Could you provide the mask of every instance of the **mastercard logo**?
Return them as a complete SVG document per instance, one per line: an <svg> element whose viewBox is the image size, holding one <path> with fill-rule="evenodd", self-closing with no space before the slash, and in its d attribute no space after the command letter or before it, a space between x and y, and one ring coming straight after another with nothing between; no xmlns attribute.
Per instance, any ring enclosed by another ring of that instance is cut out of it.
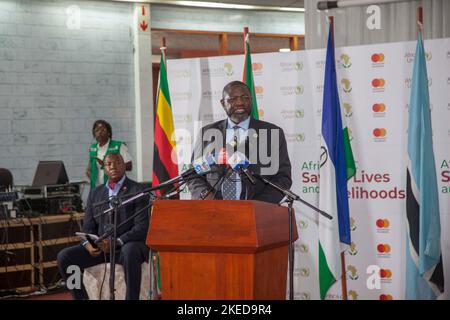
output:
<svg viewBox="0 0 450 320"><path fill-rule="evenodd" d="M375 88L383 88L385 85L385 80L382 78L377 78L372 80L372 86Z"/></svg>
<svg viewBox="0 0 450 320"><path fill-rule="evenodd" d="M264 116L264 110L262 108L258 108L258 112L259 118L263 118Z"/></svg>
<svg viewBox="0 0 450 320"><path fill-rule="evenodd" d="M263 66L263 64L261 63L252 63L252 70L254 71L258 71L262 70Z"/></svg>
<svg viewBox="0 0 450 320"><path fill-rule="evenodd" d="M372 63L373 62L375 63L384 62L385 57L383 53L376 53L371 56Z"/></svg>
<svg viewBox="0 0 450 320"><path fill-rule="evenodd" d="M389 253L391 250L391 248L389 244L378 244L377 247L377 251L380 253Z"/></svg>
<svg viewBox="0 0 450 320"><path fill-rule="evenodd" d="M260 94L263 93L264 90L262 86L256 86L255 89L256 94Z"/></svg>
<svg viewBox="0 0 450 320"><path fill-rule="evenodd" d="M380 269L380 277L384 279L388 279L392 277L392 273L391 270L387 269Z"/></svg>
<svg viewBox="0 0 450 320"><path fill-rule="evenodd" d="M378 219L376 222L377 227L380 228L388 228L390 225L390 223L388 219Z"/></svg>
<svg viewBox="0 0 450 320"><path fill-rule="evenodd" d="M385 112L386 108L385 104L383 103L375 103L372 107L373 112L377 113L384 112Z"/></svg>
<svg viewBox="0 0 450 320"><path fill-rule="evenodd" d="M388 131L384 128L375 128L373 131L373 133L374 137L378 138L382 138L386 136L387 132Z"/></svg>
<svg viewBox="0 0 450 320"><path fill-rule="evenodd" d="M379 296L379 300L393 300L393 299L392 295L388 294L382 294Z"/></svg>

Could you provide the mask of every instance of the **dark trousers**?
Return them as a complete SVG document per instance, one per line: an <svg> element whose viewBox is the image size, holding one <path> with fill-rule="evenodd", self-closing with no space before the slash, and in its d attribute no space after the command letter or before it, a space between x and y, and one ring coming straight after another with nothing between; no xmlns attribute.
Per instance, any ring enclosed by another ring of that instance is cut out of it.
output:
<svg viewBox="0 0 450 320"><path fill-rule="evenodd" d="M139 300L141 281L141 263L148 261L149 249L143 242L128 242L121 247L116 253L116 261L123 266L126 285L126 300ZM78 300L89 299L82 280L82 275L85 269L105 262L104 253L96 257L92 257L82 244L64 249L58 253L57 259L59 271L65 282L71 274L70 266L75 265L79 267L81 272L81 285L80 289L75 289L71 290L73 297ZM106 263L110 260L109 253L106 256ZM107 278L105 281L109 281Z"/></svg>

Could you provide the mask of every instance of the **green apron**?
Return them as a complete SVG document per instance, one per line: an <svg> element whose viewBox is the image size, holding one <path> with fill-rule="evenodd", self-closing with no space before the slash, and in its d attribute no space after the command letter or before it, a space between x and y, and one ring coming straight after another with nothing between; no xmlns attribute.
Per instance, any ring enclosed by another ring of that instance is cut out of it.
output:
<svg viewBox="0 0 450 320"><path fill-rule="evenodd" d="M89 156L90 158L90 165L91 171L90 182L91 188L95 188L97 180L98 174L96 156L97 158L98 147L98 143L95 143L90 146ZM106 157L110 154L119 154L120 152L120 147L122 143L121 141L110 140L109 143L107 151L103 159L102 160L104 161ZM103 183L107 182L108 178L105 174ZM104 170L104 167L102 165L101 170Z"/></svg>

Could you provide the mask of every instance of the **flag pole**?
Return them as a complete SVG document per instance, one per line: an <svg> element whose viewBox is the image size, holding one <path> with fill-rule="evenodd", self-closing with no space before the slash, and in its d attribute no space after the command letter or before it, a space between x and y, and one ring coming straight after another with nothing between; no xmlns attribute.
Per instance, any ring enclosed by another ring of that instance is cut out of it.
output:
<svg viewBox="0 0 450 320"><path fill-rule="evenodd" d="M417 9L416 15L418 32L423 32L423 7L421 6L420 5Z"/></svg>
<svg viewBox="0 0 450 320"><path fill-rule="evenodd" d="M160 49L164 56L164 62L166 62L166 48L167 50L166 43L166 39L165 37L161 37L161 45Z"/></svg>
<svg viewBox="0 0 450 320"><path fill-rule="evenodd" d="M247 53L246 38L249 33L249 29L248 27L244 27L244 32L243 30L244 36L244 54L246 54Z"/></svg>
<svg viewBox="0 0 450 320"><path fill-rule="evenodd" d="M342 274L341 278L342 290L342 299L344 300L348 300L347 291L346 271L345 254L344 252L341 252L341 264ZM332 28L331 37L332 35L333 46L333 50L335 50L335 46L334 25L334 16L329 16L329 20L330 28Z"/></svg>
<svg viewBox="0 0 450 320"><path fill-rule="evenodd" d="M247 49L246 40L249 33L249 29L248 27L244 27L243 33L244 45L244 60L247 54ZM243 80L242 80L245 84L246 80L246 70L245 61L244 65Z"/></svg>

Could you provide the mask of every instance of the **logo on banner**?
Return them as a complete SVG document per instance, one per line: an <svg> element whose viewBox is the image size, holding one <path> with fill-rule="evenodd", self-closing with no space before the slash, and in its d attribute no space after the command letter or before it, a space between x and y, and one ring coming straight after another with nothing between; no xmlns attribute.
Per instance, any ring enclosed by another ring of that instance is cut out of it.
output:
<svg viewBox="0 0 450 320"><path fill-rule="evenodd" d="M211 113L205 114L203 115L201 120L205 121L206 122L213 122L219 120L220 120L226 117L226 116L227 115L222 112L218 113L216 113L210 114Z"/></svg>
<svg viewBox="0 0 450 320"><path fill-rule="evenodd" d="M303 94L304 90L304 88L302 85L298 85L296 86L284 86L280 87L281 94L284 96L296 95L300 95Z"/></svg>
<svg viewBox="0 0 450 320"><path fill-rule="evenodd" d="M377 247L378 257L381 258L390 258L390 256L391 248L389 244L378 244Z"/></svg>
<svg viewBox="0 0 450 320"><path fill-rule="evenodd" d="M315 67L318 69L324 69L325 64L325 60L320 60L315 62Z"/></svg>
<svg viewBox="0 0 450 320"><path fill-rule="evenodd" d="M303 143L305 140L305 133L296 133L294 134L286 134L286 141L289 143Z"/></svg>
<svg viewBox="0 0 450 320"><path fill-rule="evenodd" d="M222 90L218 90L210 91L212 90L209 90L202 92L202 99L215 101L219 101L222 97Z"/></svg>
<svg viewBox="0 0 450 320"><path fill-rule="evenodd" d="M255 94L259 96L258 97L262 96L263 92L264 92L264 88L261 86L255 86Z"/></svg>
<svg viewBox="0 0 450 320"><path fill-rule="evenodd" d="M317 108L316 111L316 116L321 118L322 116L322 108L321 106Z"/></svg>
<svg viewBox="0 0 450 320"><path fill-rule="evenodd" d="M253 75L255 76L259 76L263 74L263 63L255 62L253 64L252 62L252 67Z"/></svg>
<svg viewBox="0 0 450 320"><path fill-rule="evenodd" d="M311 295L310 292L300 292L300 299L303 300L309 300L311 299Z"/></svg>
<svg viewBox="0 0 450 320"><path fill-rule="evenodd" d="M384 63L385 57L383 53L374 53L373 55L372 53L371 59L372 63L372 67L384 67Z"/></svg>
<svg viewBox="0 0 450 320"><path fill-rule="evenodd" d="M392 281L391 276L392 278L392 271L389 269L380 269L380 274L381 282L386 283L391 283Z"/></svg>
<svg viewBox="0 0 450 320"><path fill-rule="evenodd" d="M184 145L185 146L191 146L192 144L192 137L188 134L182 134L178 136L177 135L176 141L177 147L178 145L180 146ZM183 171L184 171L190 168L189 167L185 168L184 169L185 164L183 167Z"/></svg>
<svg viewBox="0 0 450 320"><path fill-rule="evenodd" d="M228 63L224 63L224 67L225 73L227 76L232 76L234 72L233 73L233 68L232 64L227 62Z"/></svg>
<svg viewBox="0 0 450 320"><path fill-rule="evenodd" d="M309 252L309 248L307 244L300 244L298 248L301 253L307 253Z"/></svg>
<svg viewBox="0 0 450 320"><path fill-rule="evenodd" d="M190 92L175 92L171 94L173 100L177 101L181 101L190 100L192 97L192 93Z"/></svg>
<svg viewBox="0 0 450 320"><path fill-rule="evenodd" d="M357 280L359 278L358 271L356 267L352 265L348 265L347 267L348 275L349 273L349 278L352 280Z"/></svg>
<svg viewBox="0 0 450 320"><path fill-rule="evenodd" d="M263 119L264 117L264 108L260 106L259 108L258 106L258 114L260 119Z"/></svg>
<svg viewBox="0 0 450 320"><path fill-rule="evenodd" d="M352 65L351 61L349 60L351 59L349 55L345 54L341 54L340 59L338 61L338 66L342 68L346 68L346 69L351 67Z"/></svg>
<svg viewBox="0 0 450 320"><path fill-rule="evenodd" d="M386 82L385 82L384 78L376 78L371 81L372 88L374 93L383 92L385 91L385 86Z"/></svg>
<svg viewBox="0 0 450 320"><path fill-rule="evenodd" d="M406 78L405 80L405 84L406 88L410 89L412 84L412 78ZM428 79L428 87L431 87L433 82L432 78L430 76Z"/></svg>
<svg viewBox="0 0 450 320"><path fill-rule="evenodd" d="M345 78L341 80L341 86L342 90L346 93L348 93L352 91L352 88L351 83L349 79L345 79Z"/></svg>
<svg viewBox="0 0 450 320"><path fill-rule="evenodd" d="M305 114L305 113L303 109L287 110L285 109L281 111L281 115L283 119L299 119L304 118Z"/></svg>
<svg viewBox="0 0 450 320"><path fill-rule="evenodd" d="M202 76L207 77L219 77L232 76L234 73L232 64L226 61L222 67L205 67L201 69Z"/></svg>
<svg viewBox="0 0 450 320"><path fill-rule="evenodd" d="M350 217L350 229L351 231L355 231L357 229L356 220L352 217Z"/></svg>
<svg viewBox="0 0 450 320"><path fill-rule="evenodd" d="M173 117L174 122L180 124L184 124L193 122L192 121L192 115L190 114L174 114Z"/></svg>
<svg viewBox="0 0 450 320"><path fill-rule="evenodd" d="M303 62L301 61L298 61L294 62L281 62L280 64L280 68L281 72L285 72L300 71L303 69Z"/></svg>
<svg viewBox="0 0 450 320"><path fill-rule="evenodd" d="M411 63L414 61L415 53L408 51L410 52L406 52L404 57L405 57L406 62L410 64ZM430 52L425 52L425 58L428 62L432 60L432 53Z"/></svg>
<svg viewBox="0 0 450 320"><path fill-rule="evenodd" d="M358 253L358 251L356 247L356 244L352 241L350 245L350 247L348 251L349 254L353 256L357 255Z"/></svg>
<svg viewBox="0 0 450 320"><path fill-rule="evenodd" d="M389 230L390 225L390 221L387 219L378 219L376 222L377 229L377 233L389 233L390 229Z"/></svg>
<svg viewBox="0 0 450 320"><path fill-rule="evenodd" d="M348 296L349 296L351 300L358 300L358 294L355 290L351 290L348 292Z"/></svg>
<svg viewBox="0 0 450 320"><path fill-rule="evenodd" d="M373 103L372 109L373 113L373 117L385 117L386 113L385 114L386 108L386 107L384 103L375 103L374 105Z"/></svg>
<svg viewBox="0 0 450 320"><path fill-rule="evenodd" d="M189 78L191 75L191 70L187 69L182 69L180 70L171 70L170 73L171 77L174 78Z"/></svg>
<svg viewBox="0 0 450 320"><path fill-rule="evenodd" d="M310 269L308 268L300 268L298 271L299 274L303 277L309 277L310 273Z"/></svg>
<svg viewBox="0 0 450 320"><path fill-rule="evenodd" d="M374 141L377 142L385 142L386 140L387 130L384 128L375 128L373 131Z"/></svg>
<svg viewBox="0 0 450 320"><path fill-rule="evenodd" d="M318 93L323 93L324 87L324 85L322 84L318 84L317 86L316 84L315 91Z"/></svg>
<svg viewBox="0 0 450 320"><path fill-rule="evenodd" d="M346 103L343 104L344 113L345 117L351 117L353 115L352 106L350 104Z"/></svg>
<svg viewBox="0 0 450 320"><path fill-rule="evenodd" d="M393 300L393 296L390 294L382 294L379 296L379 300Z"/></svg>
<svg viewBox="0 0 450 320"><path fill-rule="evenodd" d="M300 229L303 229L304 230L308 228L308 222L304 220L299 220L298 226L299 224Z"/></svg>

